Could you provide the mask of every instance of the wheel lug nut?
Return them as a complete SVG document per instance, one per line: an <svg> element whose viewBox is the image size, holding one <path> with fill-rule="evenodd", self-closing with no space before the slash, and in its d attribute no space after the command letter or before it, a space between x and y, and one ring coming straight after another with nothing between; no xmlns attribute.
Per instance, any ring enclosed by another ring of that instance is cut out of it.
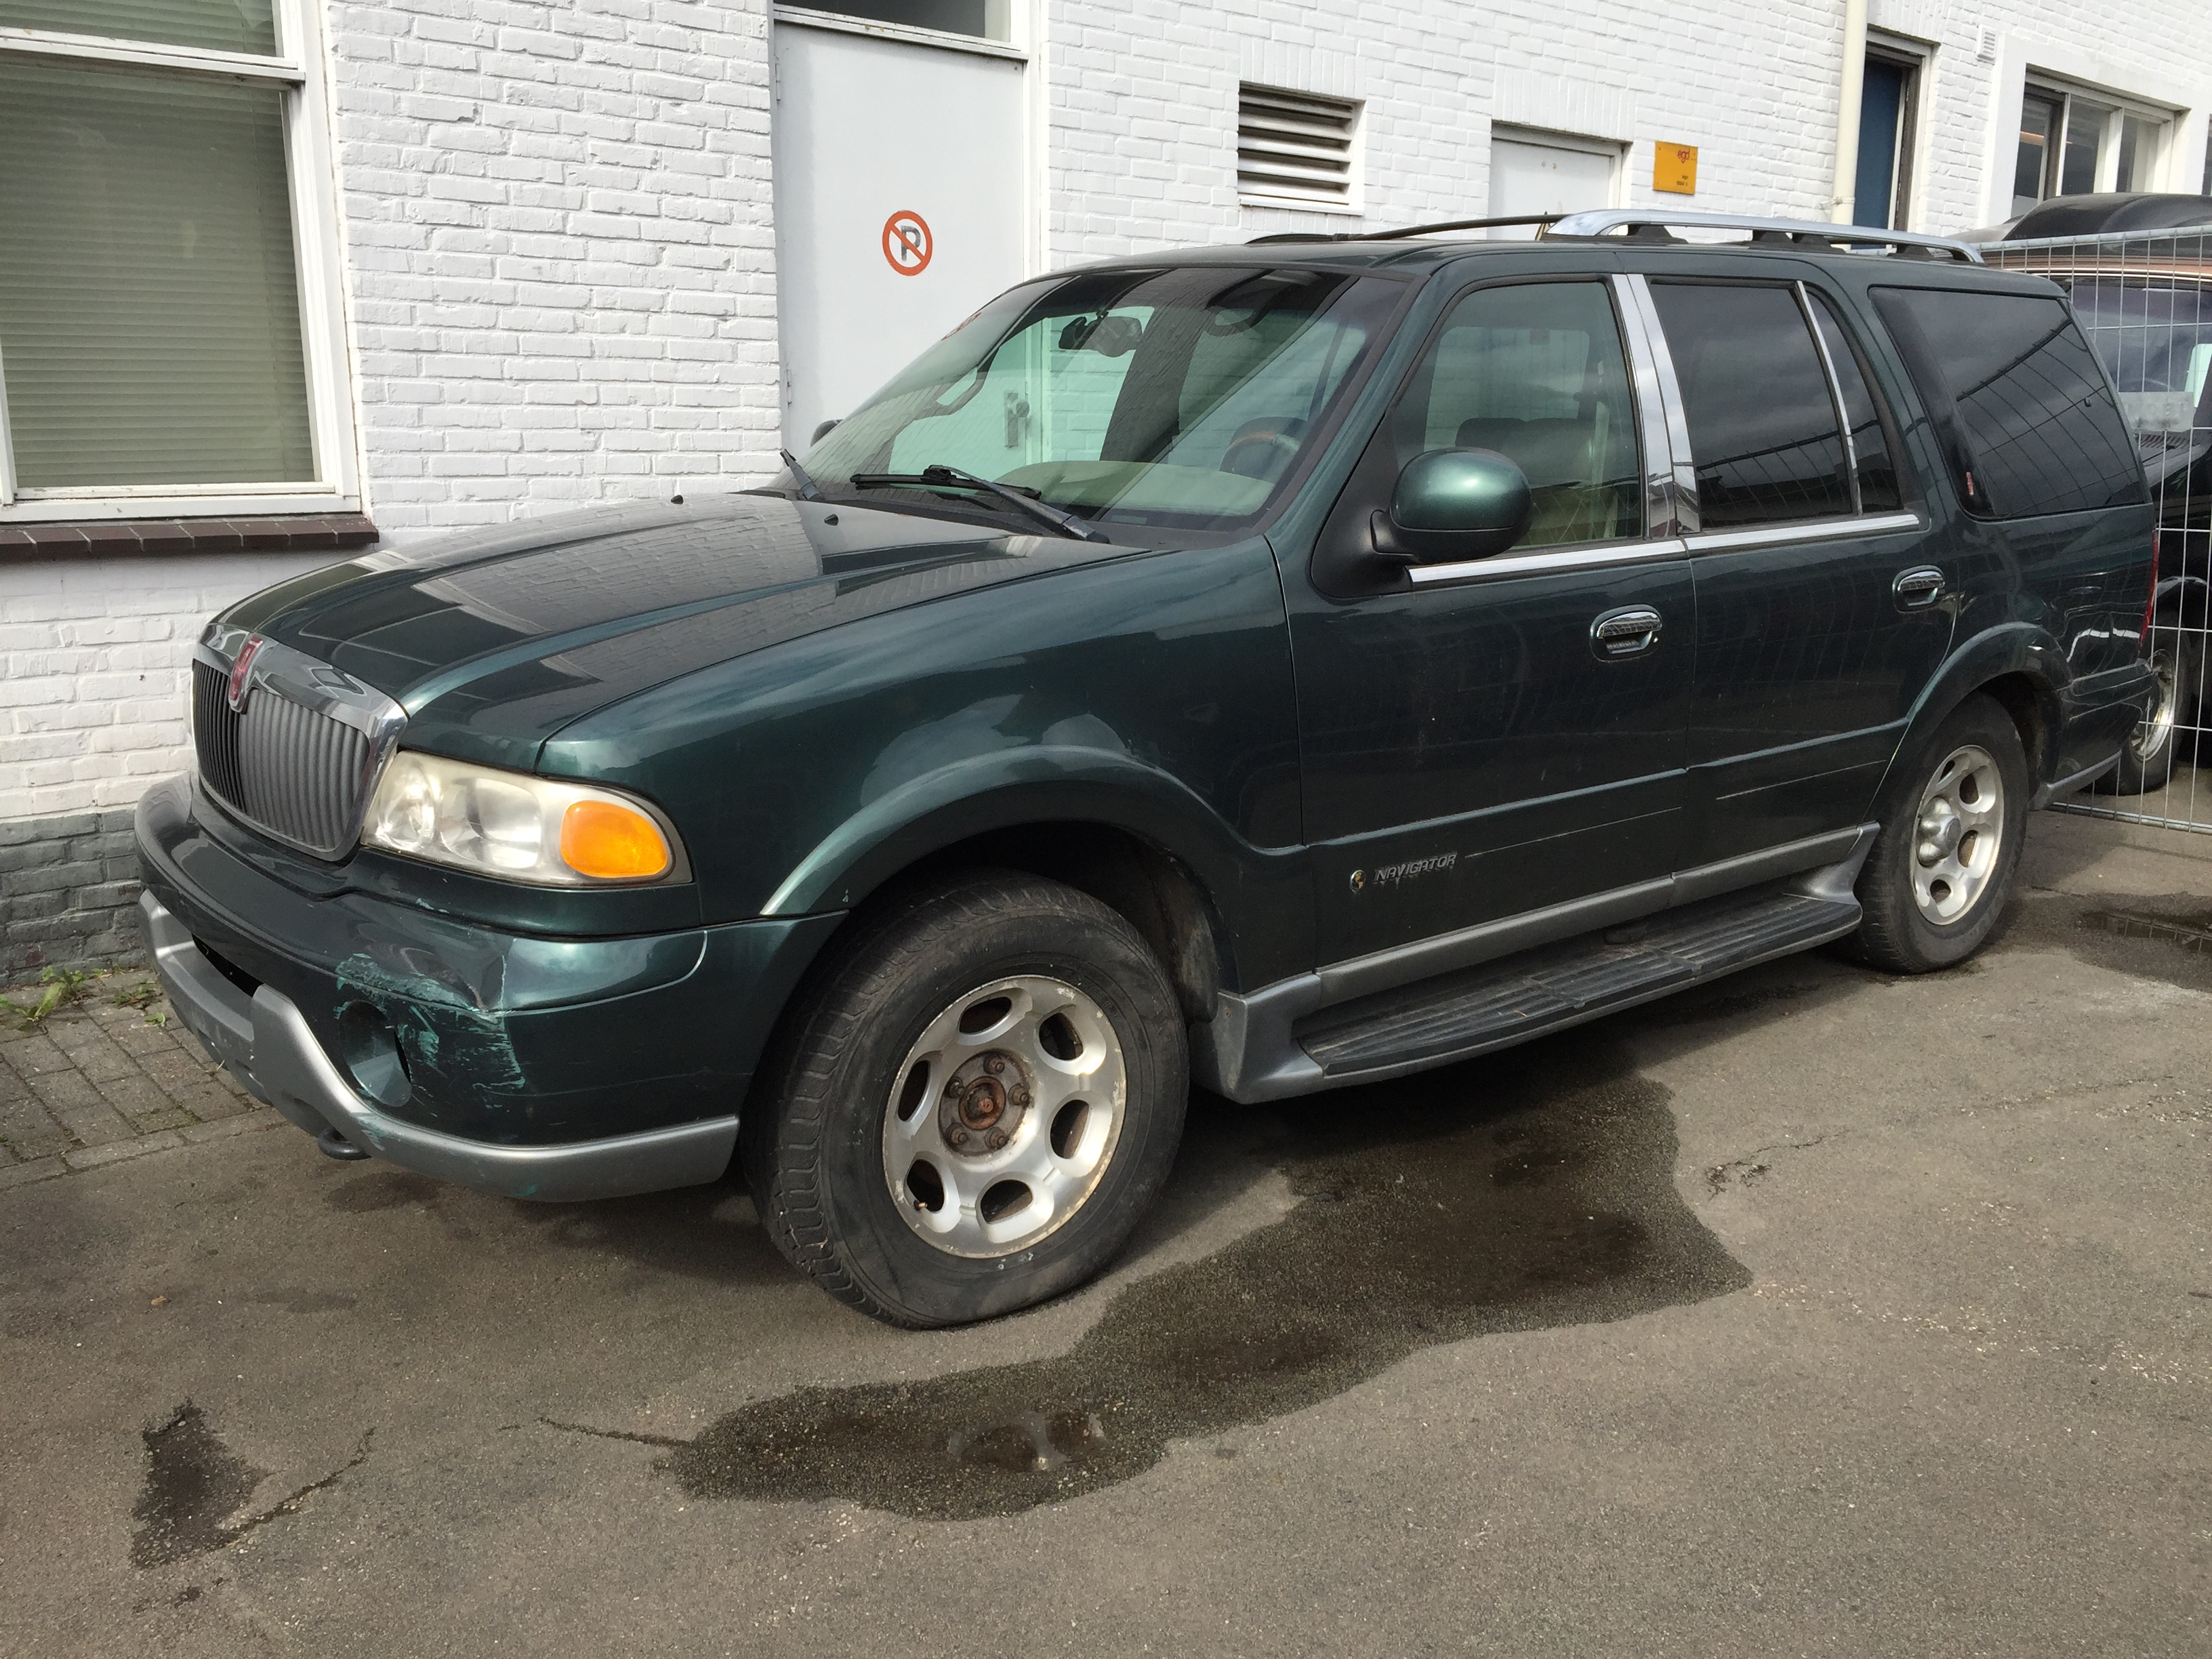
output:
<svg viewBox="0 0 2212 1659"><path fill-rule="evenodd" d="M1010 1101L1015 1107L1026 1107L1030 1102L1030 1095L1025 1087L1017 1086L1011 1091Z"/></svg>
<svg viewBox="0 0 2212 1659"><path fill-rule="evenodd" d="M987 1137L986 1145L990 1151L996 1151L1001 1149L1007 1144L1008 1137L1004 1130L994 1129Z"/></svg>
<svg viewBox="0 0 2212 1659"><path fill-rule="evenodd" d="M948 1143L955 1147L963 1147L967 1143L969 1137L965 1128L955 1127L947 1132L946 1138Z"/></svg>
<svg viewBox="0 0 2212 1659"><path fill-rule="evenodd" d="M986 1058L985 1064L986 1071L994 1075L1000 1074L1004 1069L1004 1060L1000 1055L994 1054Z"/></svg>

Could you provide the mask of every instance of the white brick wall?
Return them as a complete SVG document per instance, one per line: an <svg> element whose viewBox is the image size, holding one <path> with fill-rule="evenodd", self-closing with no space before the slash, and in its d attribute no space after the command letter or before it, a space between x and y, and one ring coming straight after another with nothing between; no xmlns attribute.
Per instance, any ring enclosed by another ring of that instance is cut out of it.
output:
<svg viewBox="0 0 2212 1659"><path fill-rule="evenodd" d="M152 780L189 767L189 653L204 617L247 592L330 561L328 555L57 561L12 566L0 572L0 821L46 817L130 806Z"/></svg>
<svg viewBox="0 0 2212 1659"><path fill-rule="evenodd" d="M765 0L331 0L327 14L335 137L367 507L393 539L614 497L752 483L772 466L778 420Z"/></svg>
<svg viewBox="0 0 2212 1659"><path fill-rule="evenodd" d="M325 63L364 507L395 543L586 501L757 481L772 466L778 420L767 0L325 0ZM1656 199L1648 190L1656 139L1698 144L1698 207L1820 217L1830 185L1842 8L1835 0L1044 0L1046 249L1054 266L1153 246L1480 215L1493 119L1630 143L1626 198ZM0 822L128 805L148 779L184 765L185 652L207 613L318 558L214 558L0 567ZM2204 106L2212 104L2212 9L2200 0L1872 0L1875 25L1931 42L1917 222L1954 230L1985 221L1995 126L2027 47L1975 62L1977 32L1987 24L2031 49L2043 70L2079 43L2112 82L2196 110L2182 187L2194 185ZM1240 77L1365 100L1364 219L1239 208L1234 191L1236 87Z"/></svg>

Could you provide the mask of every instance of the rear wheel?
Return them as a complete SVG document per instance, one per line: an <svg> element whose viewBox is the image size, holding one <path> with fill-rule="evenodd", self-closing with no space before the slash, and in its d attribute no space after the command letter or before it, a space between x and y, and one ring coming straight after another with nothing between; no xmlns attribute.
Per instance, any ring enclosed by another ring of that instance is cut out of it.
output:
<svg viewBox="0 0 2212 1659"><path fill-rule="evenodd" d="M1187 1033L1170 984L1142 939L1119 914L1078 890L1024 874L975 875L902 897L865 922L820 975L744 1120L744 1163L763 1223L786 1255L830 1294L882 1320L910 1327L960 1323L1023 1307L1084 1283L1117 1253L1164 1181L1179 1140L1187 1091Z"/></svg>
<svg viewBox="0 0 2212 1659"><path fill-rule="evenodd" d="M2004 908L2023 840L2029 793L2027 760L2017 729L2005 710L1990 697L1971 697L1945 720L1912 765L1901 769L1888 787L1878 836L1856 888L1864 913L1856 943L1869 962L1893 972L1924 972L1951 966L1976 952L1993 931Z"/></svg>

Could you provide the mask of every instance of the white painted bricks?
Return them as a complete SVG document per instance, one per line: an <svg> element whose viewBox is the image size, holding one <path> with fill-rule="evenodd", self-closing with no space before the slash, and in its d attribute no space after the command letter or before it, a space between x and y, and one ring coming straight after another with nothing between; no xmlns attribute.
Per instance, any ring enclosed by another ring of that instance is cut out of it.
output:
<svg viewBox="0 0 2212 1659"><path fill-rule="evenodd" d="M327 15L337 156L368 510L391 540L600 500L751 483L773 468L778 412L764 0L333 0Z"/></svg>
<svg viewBox="0 0 2212 1659"><path fill-rule="evenodd" d="M0 822L130 807L150 781L190 766L189 667L191 647L205 617L253 590L331 561L325 555L46 561L0 569Z"/></svg>

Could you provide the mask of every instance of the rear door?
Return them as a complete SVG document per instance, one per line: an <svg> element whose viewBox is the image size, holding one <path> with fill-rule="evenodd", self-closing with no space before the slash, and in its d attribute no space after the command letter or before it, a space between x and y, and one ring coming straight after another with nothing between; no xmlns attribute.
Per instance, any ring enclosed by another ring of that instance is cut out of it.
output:
<svg viewBox="0 0 2212 1659"><path fill-rule="evenodd" d="M1867 348L1850 312L1805 266L1742 261L1743 278L1687 278L1651 270L1645 291L1676 390L1694 478L1696 532L1688 538L1696 596L1696 657L1689 724L1686 868L1704 866L1847 831L1862 822L1917 698L1946 657L1954 627L1950 536L1903 481L1899 432L1870 374Z"/></svg>

